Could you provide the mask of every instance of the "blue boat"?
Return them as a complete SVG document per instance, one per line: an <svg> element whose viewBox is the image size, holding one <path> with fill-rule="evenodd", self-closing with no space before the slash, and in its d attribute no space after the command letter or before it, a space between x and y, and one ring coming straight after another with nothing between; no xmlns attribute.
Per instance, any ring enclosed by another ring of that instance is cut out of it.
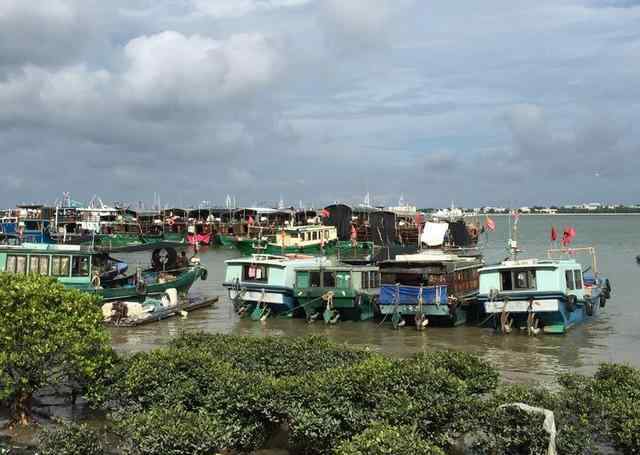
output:
<svg viewBox="0 0 640 455"><path fill-rule="evenodd" d="M393 260L379 262L382 283L379 301L380 312L385 318L389 318L396 329L410 323L420 329L431 323L456 326L465 323L470 306L474 304L478 291L478 271L484 264L478 256L464 256L439 250L425 250L417 254L399 255Z"/></svg>
<svg viewBox="0 0 640 455"><path fill-rule="evenodd" d="M263 320L272 315L279 315L292 317L298 306L294 292L296 281L296 268L324 265L330 264L329 260L323 257L316 257L292 254L281 256L261 254L254 254L249 257L229 260L225 261L225 280L222 285L228 289L229 298L233 301L236 312L242 316L249 316L254 320Z"/></svg>
<svg viewBox="0 0 640 455"><path fill-rule="evenodd" d="M480 287L478 299L488 316L493 316L493 327L504 333L510 333L514 328L525 330L532 335L542 332L547 333L564 334L573 326L595 317L604 306L611 295L611 282L598 273L595 249L590 247L549 250L547 259L519 259L515 256L498 264L485 267L480 270ZM583 252L591 256L593 262L585 268L574 256Z"/></svg>

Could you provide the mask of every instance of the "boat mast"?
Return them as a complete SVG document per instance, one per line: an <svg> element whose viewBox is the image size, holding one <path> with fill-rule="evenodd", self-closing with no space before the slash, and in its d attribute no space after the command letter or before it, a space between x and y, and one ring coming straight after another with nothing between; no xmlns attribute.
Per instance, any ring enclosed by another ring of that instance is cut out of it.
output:
<svg viewBox="0 0 640 455"><path fill-rule="evenodd" d="M519 251L518 248L518 243L517 239L518 233L518 225L519 217L516 211L512 211L511 215L513 222L511 225L511 237L509 240L509 247L511 258L513 261L517 260L517 255Z"/></svg>

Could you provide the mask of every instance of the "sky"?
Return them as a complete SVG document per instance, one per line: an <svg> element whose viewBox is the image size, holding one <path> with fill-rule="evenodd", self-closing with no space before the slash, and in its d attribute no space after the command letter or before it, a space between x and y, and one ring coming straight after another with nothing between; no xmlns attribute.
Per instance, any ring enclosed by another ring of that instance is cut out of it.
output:
<svg viewBox="0 0 640 455"><path fill-rule="evenodd" d="M76 201L98 195L105 201L149 201L158 193L163 205L195 206L203 200L222 205L228 193L243 205L272 205L282 198L288 205L319 205L332 202L361 202L367 192L375 205L396 205L400 196L419 207L544 205L598 201L640 203L640 0L472 0L464 2L416 0L0 0L0 208L27 202L53 202L67 190Z"/></svg>

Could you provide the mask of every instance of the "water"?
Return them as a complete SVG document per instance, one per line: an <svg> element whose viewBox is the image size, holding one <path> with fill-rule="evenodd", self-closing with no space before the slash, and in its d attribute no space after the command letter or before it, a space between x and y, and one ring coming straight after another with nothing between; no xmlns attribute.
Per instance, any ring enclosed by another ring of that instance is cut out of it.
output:
<svg viewBox="0 0 640 455"><path fill-rule="evenodd" d="M611 279L613 287L612 298L596 320L574 328L567 335L530 337L516 332L506 336L495 334L492 330L475 327L429 328L422 333L408 327L397 331L373 322L342 322L334 326L328 326L321 322L310 324L298 319L270 319L263 323L239 319L235 314L223 288L224 260L241 255L235 249L209 248L200 251L201 262L209 269L208 280L195 285L192 291L196 295L220 296L220 302L214 307L191 313L186 320L172 319L137 328L112 328L111 333L114 346L119 352L130 352L155 348L182 332L200 331L260 336L320 334L337 341L370 346L374 349L395 356L406 356L416 352L449 349L472 352L490 361L499 368L506 380L531 383L544 382L551 383L557 373L572 371L588 374L593 372L601 362L625 362L640 367L640 352L635 348L640 336L637 330L640 315L635 306L635 284L640 281L640 269L634 259L640 252L640 216L523 216L520 221L519 238L523 257L542 257L550 245L550 227L554 224L561 235L564 225L571 225L578 231L574 246L591 245L597 248L600 272ZM496 231L490 234L484 249L487 262L502 260L508 253L505 248L509 222L506 216L494 216L497 226Z"/></svg>

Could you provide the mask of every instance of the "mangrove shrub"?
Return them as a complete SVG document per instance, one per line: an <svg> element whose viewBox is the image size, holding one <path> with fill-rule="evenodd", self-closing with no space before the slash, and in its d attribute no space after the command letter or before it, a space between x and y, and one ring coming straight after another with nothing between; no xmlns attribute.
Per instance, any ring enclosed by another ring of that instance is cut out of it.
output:
<svg viewBox="0 0 640 455"><path fill-rule="evenodd" d="M75 290L68 289L51 278L35 275L0 274L0 399L10 403L14 423L29 424L34 393L46 387L55 387L66 385L73 388L94 381L110 363L112 355L108 336L102 325L102 315L94 296Z"/></svg>

